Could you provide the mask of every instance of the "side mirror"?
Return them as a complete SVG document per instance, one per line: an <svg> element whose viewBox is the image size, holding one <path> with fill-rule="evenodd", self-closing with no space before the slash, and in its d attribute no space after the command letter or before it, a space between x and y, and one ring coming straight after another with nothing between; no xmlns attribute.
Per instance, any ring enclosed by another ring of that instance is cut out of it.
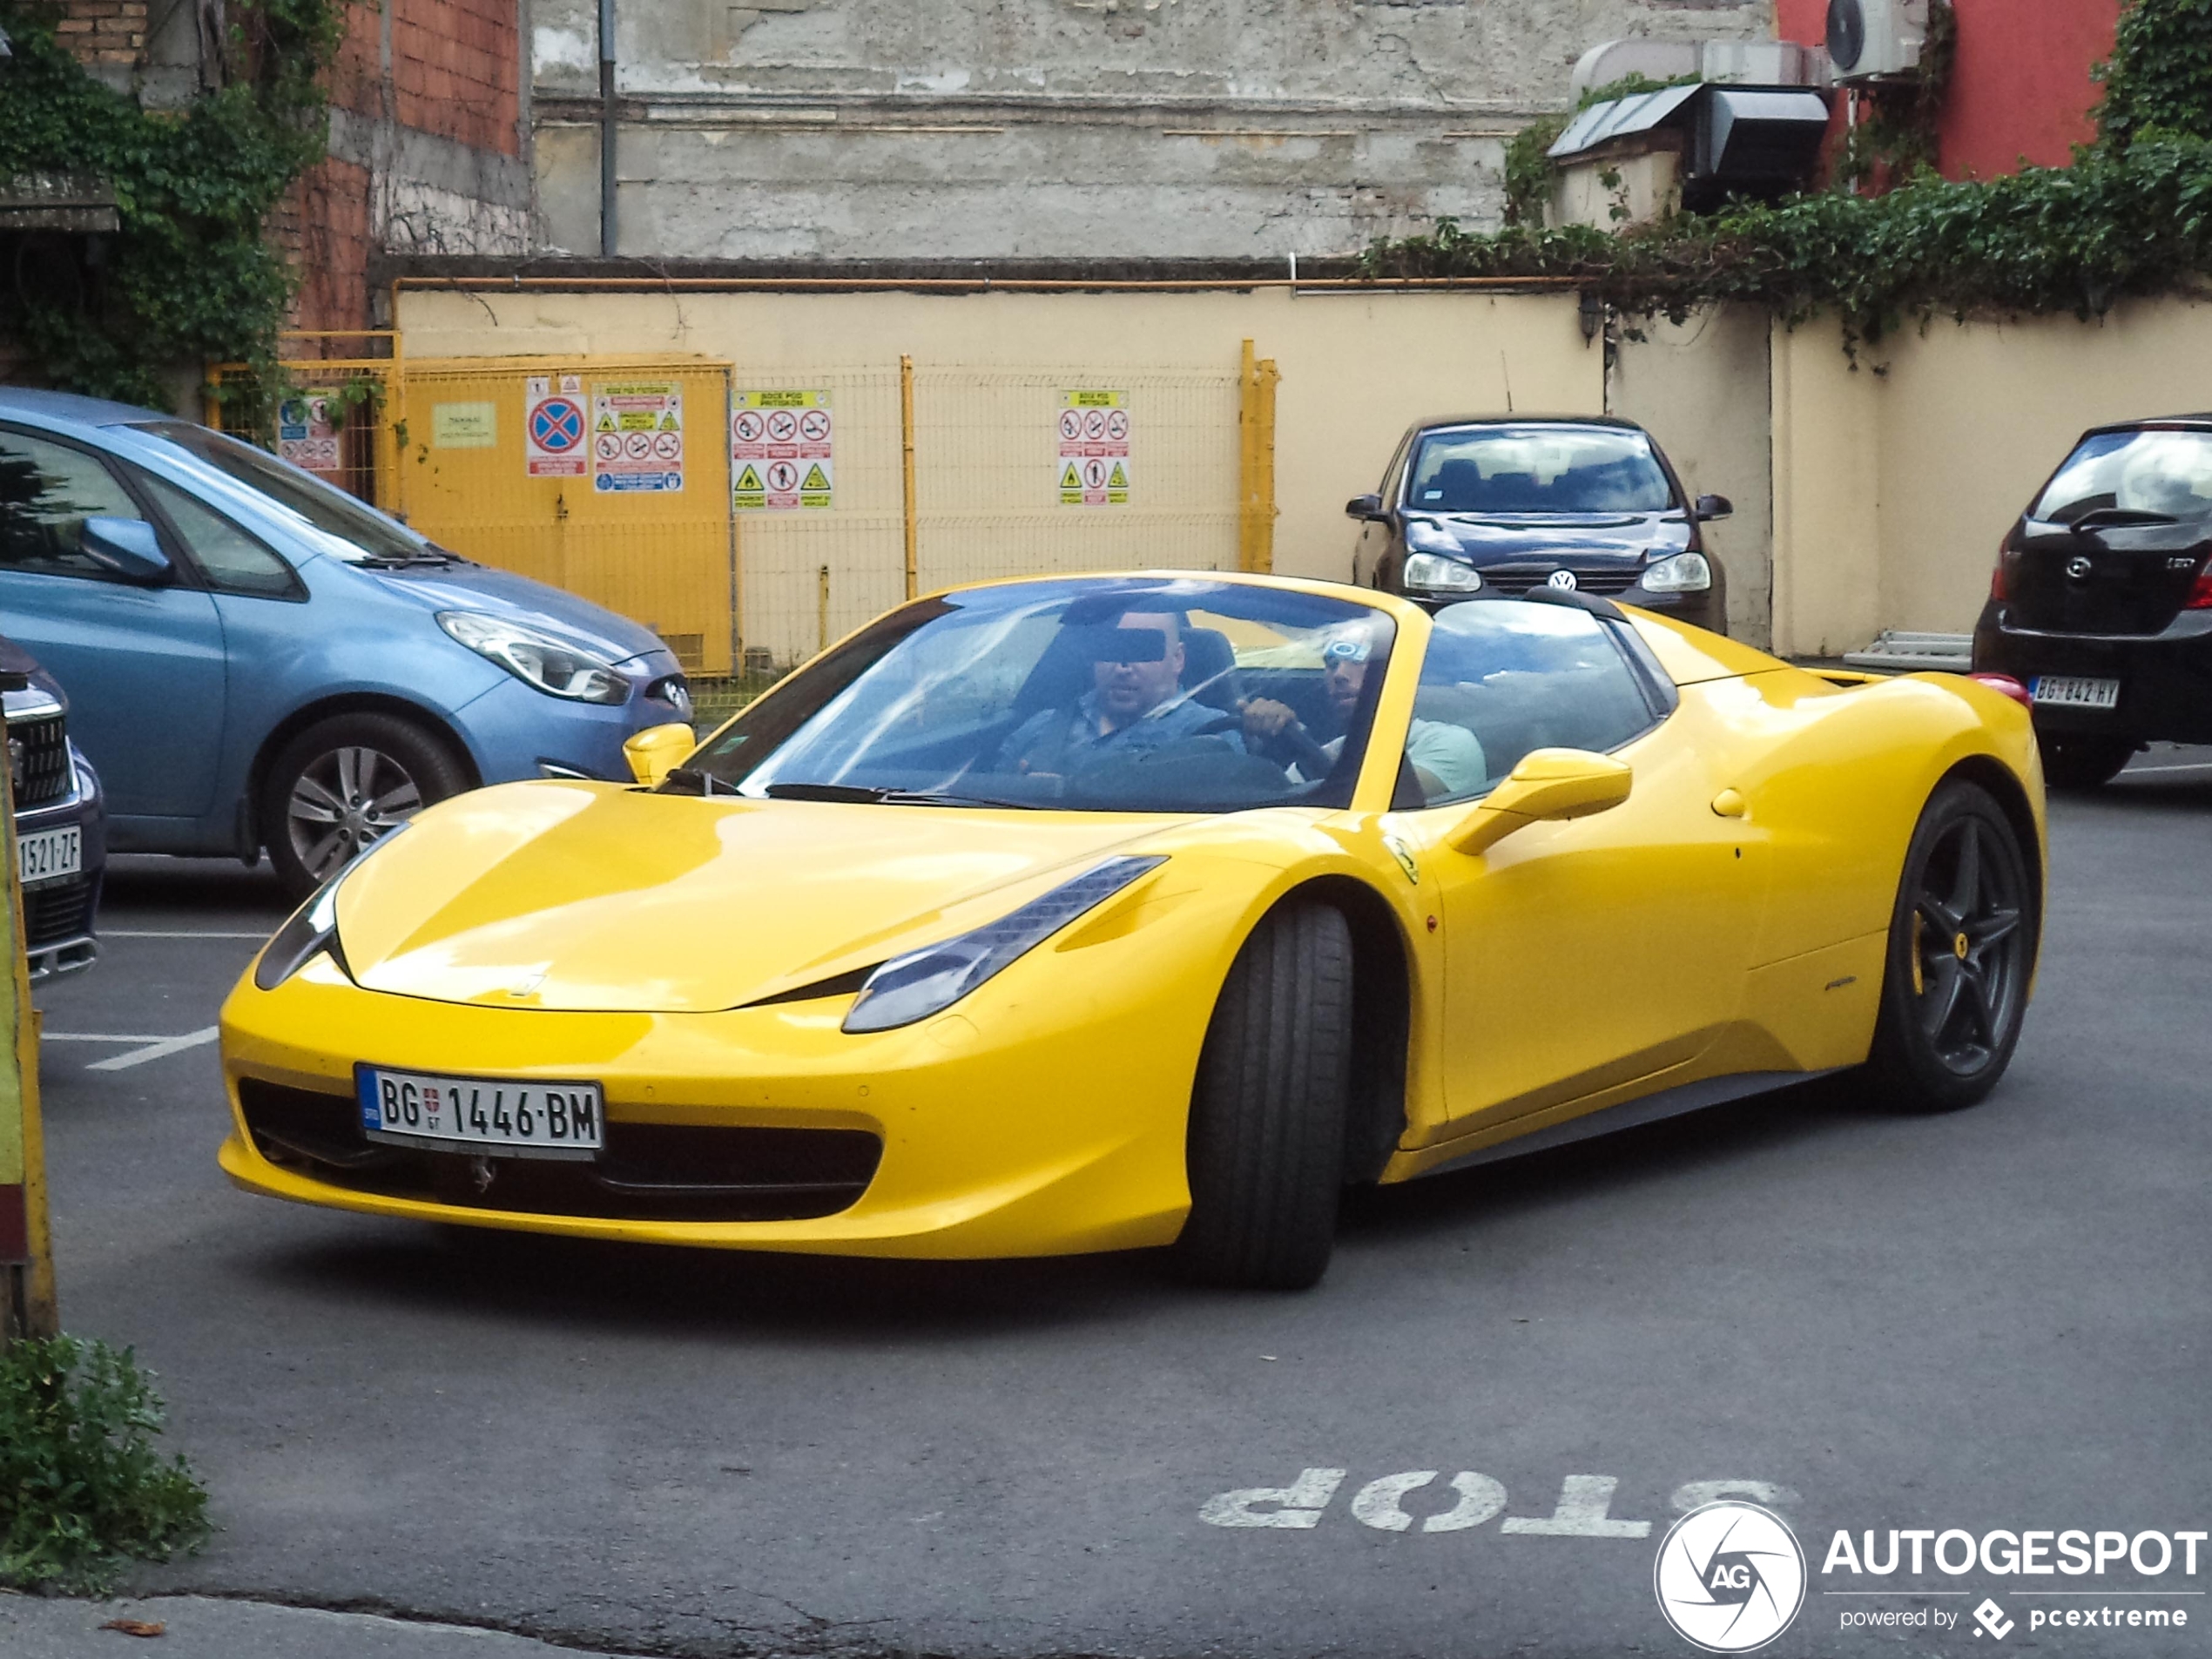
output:
<svg viewBox="0 0 2212 1659"><path fill-rule="evenodd" d="M165 579L172 572L171 562L162 550L154 527L143 520L96 515L83 521L80 535L81 551L128 581L152 583Z"/></svg>
<svg viewBox="0 0 2212 1659"><path fill-rule="evenodd" d="M1697 496L1694 509L1694 516L1700 521L1711 522L1727 519L1732 516L1733 505L1729 497L1709 494Z"/></svg>
<svg viewBox="0 0 2212 1659"><path fill-rule="evenodd" d="M1345 510L1347 516L1356 520L1367 521L1378 520L1385 516L1380 496L1372 493L1353 497L1346 502Z"/></svg>
<svg viewBox="0 0 2212 1659"><path fill-rule="evenodd" d="M1626 762L1594 752L1562 748L1534 750L1522 758L1508 778L1495 787L1447 840L1459 852L1477 854L1521 828L1536 821L1575 819L1608 810L1627 801L1632 790L1633 770Z"/></svg>
<svg viewBox="0 0 2212 1659"><path fill-rule="evenodd" d="M638 785L648 788L657 786L698 746L698 739L691 727L683 723L669 723L645 729L630 737L624 745L624 756Z"/></svg>

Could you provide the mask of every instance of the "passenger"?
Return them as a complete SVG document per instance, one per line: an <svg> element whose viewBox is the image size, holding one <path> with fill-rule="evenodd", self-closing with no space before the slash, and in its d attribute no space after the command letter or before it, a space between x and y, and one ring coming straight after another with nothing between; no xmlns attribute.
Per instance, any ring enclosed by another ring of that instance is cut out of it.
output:
<svg viewBox="0 0 2212 1659"><path fill-rule="evenodd" d="M1323 646L1324 685L1336 734L1323 741L1308 731L1288 705L1266 698L1251 698L1243 706L1243 733L1247 749L1285 765L1291 782L1317 782L1332 770L1343 752L1345 731L1355 715L1365 685L1372 644L1364 635L1339 635ZM1465 797L1480 789L1488 777L1480 745L1471 732L1456 725L1414 718L1410 724L1406 752L1426 801Z"/></svg>
<svg viewBox="0 0 2212 1659"><path fill-rule="evenodd" d="M1186 657L1177 617L1172 612L1130 611L1120 617L1117 630L1150 631L1165 635L1164 648L1147 640L1132 645L1131 656L1158 652L1152 660L1118 660L1110 656L1111 640L1093 665L1093 685L1070 706L1039 711L1014 732L1001 748L999 768L1035 774L1065 775L1105 755L1136 755L1199 735L1217 738L1230 749L1241 752L1244 745L1236 728L1208 732L1204 729L1234 718L1190 698L1180 687Z"/></svg>

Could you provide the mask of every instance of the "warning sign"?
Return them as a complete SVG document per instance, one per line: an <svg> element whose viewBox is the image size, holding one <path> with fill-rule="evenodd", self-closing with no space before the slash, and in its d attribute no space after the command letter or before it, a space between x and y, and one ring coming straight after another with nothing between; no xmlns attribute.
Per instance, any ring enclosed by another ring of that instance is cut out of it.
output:
<svg viewBox="0 0 2212 1659"><path fill-rule="evenodd" d="M591 396L590 466L595 490L602 493L679 492L684 489L685 456L682 393L674 383L595 383Z"/></svg>
<svg viewBox="0 0 2212 1659"><path fill-rule="evenodd" d="M334 473L342 469L342 452L338 423L331 418L331 407L336 394L317 391L301 393L284 400L279 409L278 454L282 460L313 471Z"/></svg>
<svg viewBox="0 0 2212 1659"><path fill-rule="evenodd" d="M526 379L524 427L527 476L535 477L583 476L587 469L588 445L584 402L579 375Z"/></svg>
<svg viewBox="0 0 2212 1659"><path fill-rule="evenodd" d="M1060 503L1063 505L1085 506L1127 505L1130 498L1131 424L1127 394L1120 390L1087 389L1065 391L1057 417L1057 455L1055 464Z"/></svg>
<svg viewBox="0 0 2212 1659"><path fill-rule="evenodd" d="M739 510L827 509L834 505L833 415L827 390L771 389L740 392L733 395L731 435L734 507Z"/></svg>

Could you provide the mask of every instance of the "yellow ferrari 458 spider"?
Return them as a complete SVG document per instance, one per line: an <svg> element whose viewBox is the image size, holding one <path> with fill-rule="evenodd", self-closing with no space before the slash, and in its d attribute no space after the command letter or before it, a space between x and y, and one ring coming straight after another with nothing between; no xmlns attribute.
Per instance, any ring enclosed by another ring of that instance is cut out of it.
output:
<svg viewBox="0 0 2212 1659"><path fill-rule="evenodd" d="M284 925L226 1003L221 1036L235 1119L220 1163L250 1191L374 1214L590 1237L769 1250L970 1258L1171 1245L1193 1276L1221 1284L1298 1287L1325 1271L1343 1187L1406 1178L1857 1066L1868 1089L1908 1110L1958 1108L1987 1094L2014 1050L2036 960L2044 867L2042 787L2028 715L2001 687L1939 674L1877 681L1807 671L1721 638L1574 593L1472 599L1438 610L1318 582L1177 572L1021 580L910 602L819 657L698 746L682 726L633 738L636 784L543 780L483 789L432 807L373 847Z"/></svg>

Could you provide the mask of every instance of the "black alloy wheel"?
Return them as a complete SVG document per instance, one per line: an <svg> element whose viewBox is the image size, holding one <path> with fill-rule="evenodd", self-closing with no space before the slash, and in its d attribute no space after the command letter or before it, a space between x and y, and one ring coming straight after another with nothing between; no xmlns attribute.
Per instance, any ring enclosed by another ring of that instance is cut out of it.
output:
<svg viewBox="0 0 2212 1659"><path fill-rule="evenodd" d="M2018 834L1995 799L1979 786L1961 780L1946 784L1932 797L1912 838L1893 915L1882 1001L1871 1062L1874 1081L1905 1110L1954 1110L1986 1097L2007 1067L2021 1028L2038 939L2037 899Z"/></svg>
<svg viewBox="0 0 2212 1659"><path fill-rule="evenodd" d="M260 824L279 878L296 900L312 892L361 851L423 808L467 788L469 779L445 746L408 721L382 714L354 714L321 721L291 740L270 767L260 795Z"/></svg>
<svg viewBox="0 0 2212 1659"><path fill-rule="evenodd" d="M2039 745L2047 782L2051 788L2068 792L2089 792L2101 787L2121 772L2141 745L2130 738L2093 736L2057 736L2039 733Z"/></svg>
<svg viewBox="0 0 2212 1659"><path fill-rule="evenodd" d="M1192 1206L1174 1253L1184 1276L1201 1283L1249 1289L1305 1289L1319 1280L1331 1257L1345 1167L1345 1147L1352 1057L1353 947L1343 913L1325 904L1292 901L1266 916L1241 948L1220 995L1202 1050L1190 1110L1186 1155Z"/></svg>

